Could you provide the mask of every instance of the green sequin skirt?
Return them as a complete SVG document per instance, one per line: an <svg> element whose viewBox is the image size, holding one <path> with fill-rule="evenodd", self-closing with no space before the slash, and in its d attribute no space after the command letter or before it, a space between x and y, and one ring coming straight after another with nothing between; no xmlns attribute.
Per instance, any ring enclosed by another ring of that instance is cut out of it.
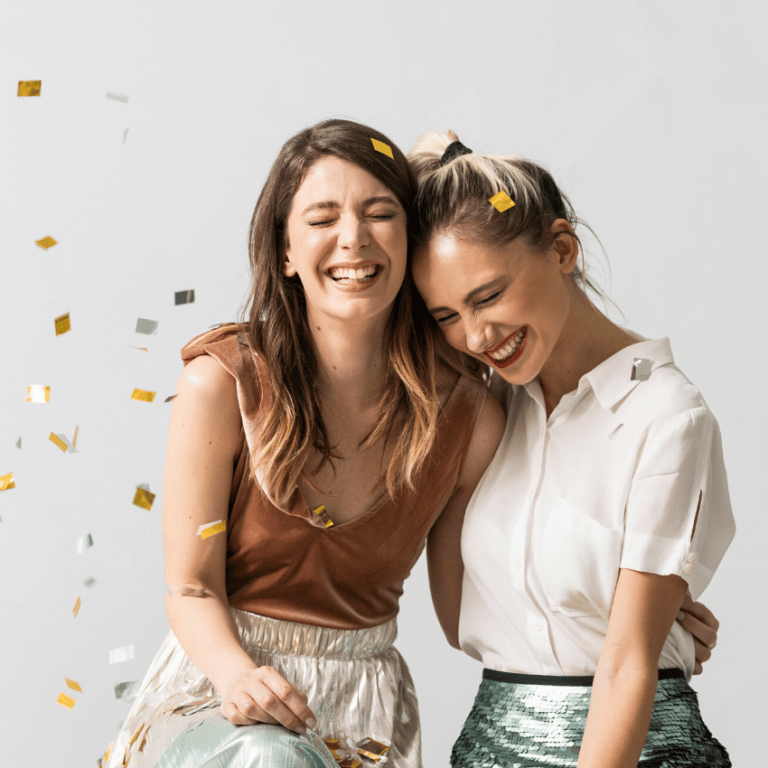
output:
<svg viewBox="0 0 768 768"><path fill-rule="evenodd" d="M550 677L505 673L486 669L472 709L453 748L451 762L452 768L527 768L559 766L575 768L588 712L591 693L592 677ZM732 765L725 749L712 735L701 719L697 696L680 670L660 670L659 679L649 731L638 765L643 768L726 768Z"/></svg>

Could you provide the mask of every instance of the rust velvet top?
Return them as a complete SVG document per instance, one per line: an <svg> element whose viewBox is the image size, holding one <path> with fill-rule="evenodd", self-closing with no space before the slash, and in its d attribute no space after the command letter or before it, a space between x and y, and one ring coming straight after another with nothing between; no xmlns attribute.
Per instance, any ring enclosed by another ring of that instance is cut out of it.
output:
<svg viewBox="0 0 768 768"><path fill-rule="evenodd" d="M386 492L358 518L326 528L308 507L297 487L284 508L278 508L263 490L251 471L251 448L258 437L260 420L269 403L270 385L265 365L248 345L242 326L226 325L197 336L181 349L183 364L204 353L213 356L235 378L242 420L239 454L236 458L228 512L226 578L230 606L272 618L341 629L361 629L383 624L396 616L404 582L423 550L429 530L456 487L468 446L485 396L485 387L469 378L460 376L441 411L435 445L415 481L417 492L401 491L393 501Z"/></svg>

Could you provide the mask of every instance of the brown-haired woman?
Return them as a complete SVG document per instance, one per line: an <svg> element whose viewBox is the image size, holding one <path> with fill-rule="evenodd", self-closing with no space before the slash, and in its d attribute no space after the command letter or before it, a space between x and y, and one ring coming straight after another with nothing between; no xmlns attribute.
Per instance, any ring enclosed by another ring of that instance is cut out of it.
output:
<svg viewBox="0 0 768 768"><path fill-rule="evenodd" d="M408 269L407 221L416 187L408 163L398 148L380 132L349 121L330 120L298 133L283 146L255 208L250 235L252 295L245 325L225 325L193 339L181 352L186 366L178 382L171 418L164 486L163 522L168 616L172 630L152 664L107 764L111 766L334 766L348 754L352 766L362 750L399 768L421 766L419 717L413 684L404 661L392 646L401 587L428 540L433 548L458 524L471 491L494 453L503 425L503 413L478 379L456 373L438 359L439 333L433 336L415 310Z"/></svg>

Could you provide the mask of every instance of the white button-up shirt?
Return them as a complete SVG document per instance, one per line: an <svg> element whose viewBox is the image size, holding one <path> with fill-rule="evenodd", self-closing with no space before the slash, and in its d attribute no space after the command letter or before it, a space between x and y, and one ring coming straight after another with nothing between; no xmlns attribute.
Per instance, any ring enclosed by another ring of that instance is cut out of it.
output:
<svg viewBox="0 0 768 768"><path fill-rule="evenodd" d="M507 412L507 425L499 449L469 503L462 533L462 551L465 568L459 634L462 650L495 670L546 675L594 675L607 630L609 611L620 568L663 575L676 574L687 581L694 600L703 592L735 533L718 425L700 393L674 365L668 339L644 340L623 349L582 377L576 390L565 395L547 420L543 395L538 380L524 386L503 385L498 391ZM678 667L691 677L695 658L693 638L676 621L663 647L658 668Z"/></svg>

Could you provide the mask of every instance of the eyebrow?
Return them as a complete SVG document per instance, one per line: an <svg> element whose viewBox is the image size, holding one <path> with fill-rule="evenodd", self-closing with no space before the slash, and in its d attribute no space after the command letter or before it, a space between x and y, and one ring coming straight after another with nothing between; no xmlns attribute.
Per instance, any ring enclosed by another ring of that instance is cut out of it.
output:
<svg viewBox="0 0 768 768"><path fill-rule="evenodd" d="M303 215L316 210L334 210L340 207L337 201L327 200L313 203L306 208L302 213ZM362 205L364 208L378 203L385 203L397 205L397 201L390 196L383 195L368 198L364 200Z"/></svg>
<svg viewBox="0 0 768 768"><path fill-rule="evenodd" d="M470 304L473 298L479 294L493 287L500 286L503 281L503 277L499 277L482 284L471 291L464 297L463 302L466 305ZM429 309L429 312L433 314L445 311L453 311L451 308L442 306Z"/></svg>

